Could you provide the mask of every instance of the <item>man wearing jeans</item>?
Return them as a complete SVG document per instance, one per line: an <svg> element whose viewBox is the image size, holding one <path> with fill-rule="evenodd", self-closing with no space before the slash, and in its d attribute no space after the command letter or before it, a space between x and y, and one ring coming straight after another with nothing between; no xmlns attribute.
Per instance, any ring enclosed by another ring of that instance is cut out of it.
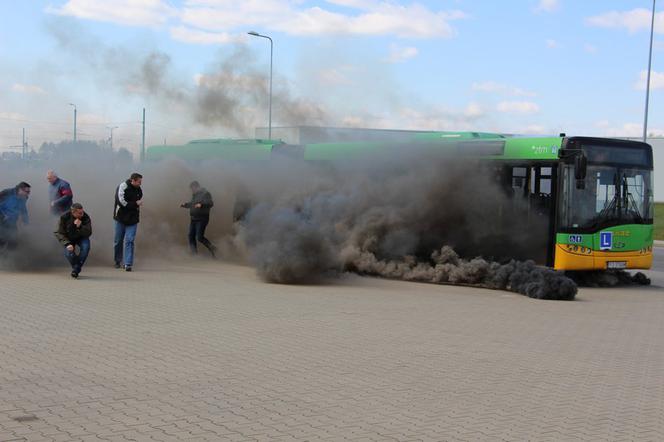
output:
<svg viewBox="0 0 664 442"><path fill-rule="evenodd" d="M59 220L58 229L55 233L56 238L65 247L64 254L72 269L71 275L74 279L78 277L87 258L90 250L90 242L89 238L92 233L91 220L88 214L84 212L82 205L78 203L74 203L69 211L61 216ZM80 253L76 254L76 247L78 247Z"/></svg>
<svg viewBox="0 0 664 442"><path fill-rule="evenodd" d="M142 181L142 175L137 173L133 173L130 178L118 186L115 193L114 217L115 223L114 254L115 268L121 268L124 257L124 267L126 271L132 271L134 250L134 244L143 196L141 187Z"/></svg>
<svg viewBox="0 0 664 442"><path fill-rule="evenodd" d="M192 192L192 201L181 204L181 207L189 209L190 213L190 224L188 238L191 254L197 254L197 241L204 245L210 252L213 257L215 257L216 248L205 236L205 231L209 221L210 210L213 206L213 201L210 193L206 189L201 187L198 181L194 181L189 185Z"/></svg>

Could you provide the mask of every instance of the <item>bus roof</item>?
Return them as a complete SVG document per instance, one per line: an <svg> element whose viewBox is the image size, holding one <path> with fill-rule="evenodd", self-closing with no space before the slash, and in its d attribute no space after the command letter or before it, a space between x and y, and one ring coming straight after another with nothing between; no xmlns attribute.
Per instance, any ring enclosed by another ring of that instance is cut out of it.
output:
<svg viewBox="0 0 664 442"><path fill-rule="evenodd" d="M427 152L498 159L525 160L557 160L563 137L512 137L502 134L474 132L429 132L414 134L412 140L395 143L375 141L354 142L317 143L304 145L299 149L305 160L322 161L348 160L360 157L380 156L391 152ZM150 160L157 160L172 156L191 161L212 159L233 160L269 160L273 150L277 152L288 149L288 145L278 140L252 139L200 139L191 141L184 145L165 145L149 146L146 157Z"/></svg>
<svg viewBox="0 0 664 442"><path fill-rule="evenodd" d="M396 143L372 142L334 143L319 143L306 145L304 151L304 159L315 161L330 161L350 159L360 157L379 156L388 152L401 152L438 153L463 157L475 157L511 160L557 160L563 137L508 138L504 137L493 137L486 133L486 137L449 137L441 138L437 137L418 139L410 142Z"/></svg>
<svg viewBox="0 0 664 442"><path fill-rule="evenodd" d="M220 158L218 159L237 160L269 160L272 149L275 144L281 143L281 140L247 139L201 139L197 140L193 140L184 145L159 145L147 147L147 158L150 160L158 160L170 157L175 157L187 160L202 160Z"/></svg>
<svg viewBox="0 0 664 442"><path fill-rule="evenodd" d="M418 133L413 136L413 139L418 140L428 140L451 139L500 139L508 137L508 135L497 133L475 132L460 132L438 131L428 132Z"/></svg>

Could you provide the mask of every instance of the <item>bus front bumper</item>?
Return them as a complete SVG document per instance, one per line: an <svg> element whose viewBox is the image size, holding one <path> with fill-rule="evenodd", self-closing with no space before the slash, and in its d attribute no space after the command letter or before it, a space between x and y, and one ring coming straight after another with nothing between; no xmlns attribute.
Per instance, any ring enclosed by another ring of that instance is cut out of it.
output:
<svg viewBox="0 0 664 442"><path fill-rule="evenodd" d="M653 257L652 251L652 247L647 247L641 250L624 252L602 251L598 251L580 247L561 244L556 244L554 265L554 269L559 270L596 270L619 269L651 269Z"/></svg>

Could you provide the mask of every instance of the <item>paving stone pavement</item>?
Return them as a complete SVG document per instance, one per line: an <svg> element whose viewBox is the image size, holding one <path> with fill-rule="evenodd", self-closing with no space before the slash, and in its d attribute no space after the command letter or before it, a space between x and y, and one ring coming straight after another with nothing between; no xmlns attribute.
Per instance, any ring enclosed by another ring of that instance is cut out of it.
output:
<svg viewBox="0 0 664 442"><path fill-rule="evenodd" d="M0 272L0 441L301 441L342 440L365 441L589 440L664 441L664 292L660 286L635 289L582 289L576 302L539 301L503 292L380 280L350 276L312 286L289 286L261 283L250 268L207 261L139 266L133 274L101 267L88 268L80 280L72 280L63 269L29 273Z"/></svg>

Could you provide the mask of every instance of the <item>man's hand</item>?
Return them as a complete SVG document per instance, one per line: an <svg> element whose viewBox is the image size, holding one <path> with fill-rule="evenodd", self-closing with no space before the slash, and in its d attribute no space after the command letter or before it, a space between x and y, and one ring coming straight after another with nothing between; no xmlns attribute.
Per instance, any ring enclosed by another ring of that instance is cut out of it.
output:
<svg viewBox="0 0 664 442"><path fill-rule="evenodd" d="M202 204L200 203L196 203L194 207L197 208L201 208L202 206Z"/></svg>
<svg viewBox="0 0 664 442"><path fill-rule="evenodd" d="M78 228L80 228L80 227L82 223L81 219L75 219L74 221L74 225Z"/></svg>
<svg viewBox="0 0 664 442"><path fill-rule="evenodd" d="M142 198L141 200L137 200L136 202L137 206L142 206L143 203Z"/></svg>
<svg viewBox="0 0 664 442"><path fill-rule="evenodd" d="M66 247L67 251L72 252L74 251L74 246L70 244L71 245L67 245Z"/></svg>

